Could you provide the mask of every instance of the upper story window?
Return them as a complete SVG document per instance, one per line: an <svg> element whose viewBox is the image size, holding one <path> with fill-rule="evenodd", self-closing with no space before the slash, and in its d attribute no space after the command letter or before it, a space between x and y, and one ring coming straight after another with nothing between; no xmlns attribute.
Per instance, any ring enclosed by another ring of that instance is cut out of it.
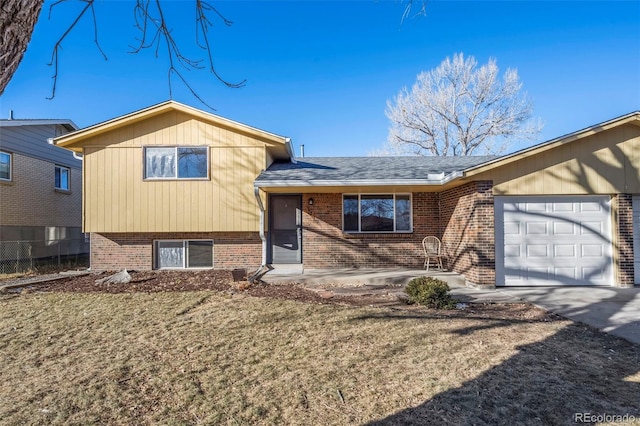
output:
<svg viewBox="0 0 640 426"><path fill-rule="evenodd" d="M411 194L345 194L343 197L343 229L347 232L412 232L412 221Z"/></svg>
<svg viewBox="0 0 640 426"><path fill-rule="evenodd" d="M207 147L147 147L144 149L145 155L145 170L144 175L145 179L208 179L209 162L208 155L209 151Z"/></svg>
<svg viewBox="0 0 640 426"><path fill-rule="evenodd" d="M12 158L11 154L0 150L0 180L11 181L12 177L11 175L12 171Z"/></svg>
<svg viewBox="0 0 640 426"><path fill-rule="evenodd" d="M70 188L70 169L66 167L60 166L55 166L55 189L63 190L68 191Z"/></svg>

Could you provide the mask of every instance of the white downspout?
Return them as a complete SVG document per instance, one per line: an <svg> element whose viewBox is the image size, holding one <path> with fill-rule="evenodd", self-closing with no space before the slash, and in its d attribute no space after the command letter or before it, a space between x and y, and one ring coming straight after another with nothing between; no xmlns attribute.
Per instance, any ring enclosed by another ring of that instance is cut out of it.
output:
<svg viewBox="0 0 640 426"><path fill-rule="evenodd" d="M267 242L266 237L264 232L265 216L265 210L260 195L260 191L258 186L254 186L254 194L260 211L259 224L259 233L262 243L262 258L260 267L256 270L257 271L248 278L249 282L254 283L258 277L262 274L263 270L267 268Z"/></svg>

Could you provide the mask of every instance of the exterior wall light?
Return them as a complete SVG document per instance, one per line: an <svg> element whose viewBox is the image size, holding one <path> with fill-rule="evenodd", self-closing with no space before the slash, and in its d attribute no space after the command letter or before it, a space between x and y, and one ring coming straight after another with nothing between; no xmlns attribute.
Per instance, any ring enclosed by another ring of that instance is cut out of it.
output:
<svg viewBox="0 0 640 426"><path fill-rule="evenodd" d="M313 198L309 198L308 203L309 205L313 205L314 204L314 200Z"/></svg>

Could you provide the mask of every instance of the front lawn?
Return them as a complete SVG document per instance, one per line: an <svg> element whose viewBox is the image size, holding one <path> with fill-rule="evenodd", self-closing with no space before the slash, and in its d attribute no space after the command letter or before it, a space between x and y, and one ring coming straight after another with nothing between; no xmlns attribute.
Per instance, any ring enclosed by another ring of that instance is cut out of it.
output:
<svg viewBox="0 0 640 426"><path fill-rule="evenodd" d="M573 413L640 414L640 347L569 321L523 314L520 318L489 318L485 315L446 313L416 307L409 309L307 303L209 291L143 293L37 293L0 295L0 418L3 424L357 424L573 424Z"/></svg>

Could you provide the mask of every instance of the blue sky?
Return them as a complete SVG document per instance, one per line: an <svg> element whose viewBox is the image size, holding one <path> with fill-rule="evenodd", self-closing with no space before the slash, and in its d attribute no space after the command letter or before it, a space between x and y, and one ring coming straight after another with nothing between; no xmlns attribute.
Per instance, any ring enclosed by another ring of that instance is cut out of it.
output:
<svg viewBox="0 0 640 426"><path fill-rule="evenodd" d="M446 57L458 52L475 56L480 64L495 56L500 69L517 68L526 91L534 103L534 114L545 123L540 142L640 109L640 1L536 1L428 1L426 16L402 20L404 5L399 1L362 0L358 1L211 2L234 24L229 28L214 20L214 58L218 71L229 81L247 80L246 88L228 89L205 71L184 72L194 88L215 110L216 114L291 138L296 148L304 143L307 156L363 156L385 144L389 123L384 113L387 100L393 98L403 86L411 86L419 72L436 67ZM106 63L94 45L90 21L81 24L63 45L56 99L50 100L52 68L47 66L55 40L62 34L79 4L62 4L55 7L49 21L47 1L23 61L0 99L0 115L5 119L12 108L16 118L70 118L82 128L169 99L166 56L156 59L151 51L135 55L127 53L136 40L131 1L99 1L96 5L100 43L108 58ZM179 39L192 39L194 14L191 0L167 2L169 21ZM195 107L207 109L175 79L173 99ZM203 53L184 44L187 57L203 57Z"/></svg>

